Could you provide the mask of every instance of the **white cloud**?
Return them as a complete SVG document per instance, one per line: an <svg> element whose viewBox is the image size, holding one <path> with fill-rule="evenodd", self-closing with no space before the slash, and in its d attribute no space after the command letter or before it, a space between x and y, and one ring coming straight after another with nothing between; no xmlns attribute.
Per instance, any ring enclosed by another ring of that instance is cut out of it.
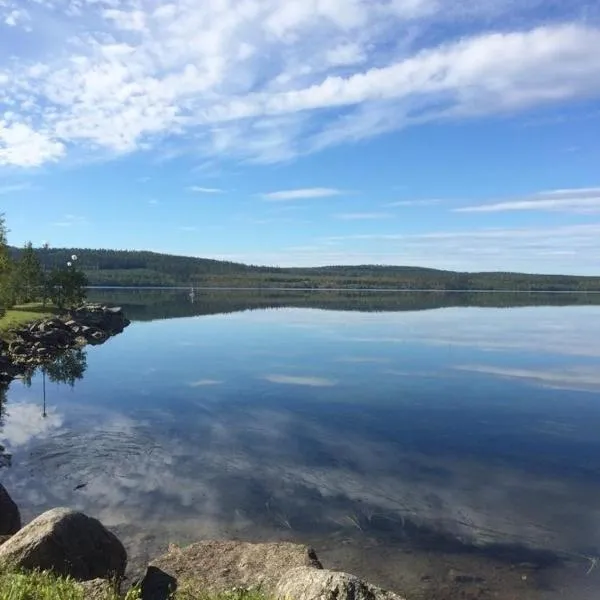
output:
<svg viewBox="0 0 600 600"><path fill-rule="evenodd" d="M158 6L150 0L111 2L53 0L28 6L31 35L14 26L16 38L9 57L0 58L0 101L12 115L0 124L0 165L35 166L62 158L68 151L105 156L155 148L164 141L184 152L269 163L433 119L475 117L600 95L600 31L593 21L578 21L580 7L565 2L550 23L532 9L542 6L541 0L489 0L479 3L443 3L438 0L230 0L199 5L196 0L183 0ZM0 7L0 19L10 19L18 4L4 1ZM518 21L518 31L509 27Z"/></svg>
<svg viewBox="0 0 600 600"><path fill-rule="evenodd" d="M337 383L335 380L324 378L308 376L303 376L281 375L274 374L270 375L267 375L261 378L271 383L286 385L304 386L313 387L334 387Z"/></svg>
<svg viewBox="0 0 600 600"><path fill-rule="evenodd" d="M330 188L306 188L302 189L296 189L271 192L262 194L263 199L270 201L282 201L319 198L338 196L343 193L341 190Z"/></svg>
<svg viewBox="0 0 600 600"><path fill-rule="evenodd" d="M42 414L40 405L36 403L27 402L13 403L7 411L7 415L6 422L1 433L0 438L9 450L18 447L23 446L30 442L32 438L46 435L62 427L64 420L63 416L56 411L53 407L48 408L45 418Z"/></svg>
<svg viewBox="0 0 600 600"><path fill-rule="evenodd" d="M597 393L600 389L600 376L597 370L591 367L574 367L556 368L552 370L540 369L530 369L499 367L484 365L460 365L454 369L465 371L497 376L499 377L522 380L546 387L579 391L587 391Z"/></svg>
<svg viewBox="0 0 600 600"><path fill-rule="evenodd" d="M454 209L455 212L473 212L471 213L514 211L556 211L580 213L600 213L600 188L581 188L579 189L562 189L543 192L524 198L486 204L473 205Z"/></svg>
<svg viewBox="0 0 600 600"><path fill-rule="evenodd" d="M347 220L377 220L393 218L393 215L389 213L377 212L370 213L344 213L335 215L336 219Z"/></svg>
<svg viewBox="0 0 600 600"><path fill-rule="evenodd" d="M325 59L330 66L347 66L361 63L366 60L366 55L363 48L359 44L353 43L344 43L329 50L326 54Z"/></svg>
<svg viewBox="0 0 600 600"><path fill-rule="evenodd" d="M195 186L191 186L187 188L188 191L197 193L206 194L219 194L224 193L224 190L223 190L219 188L214 188Z"/></svg>
<svg viewBox="0 0 600 600"><path fill-rule="evenodd" d="M48 162L56 161L66 153L64 144L50 137L47 132L34 130L28 125L21 123L8 123L0 118L0 166L9 165L24 167L36 167ZM0 91L0 101L2 96Z"/></svg>
<svg viewBox="0 0 600 600"><path fill-rule="evenodd" d="M423 199L421 200L407 200L397 201L386 204L386 206L391 207L413 207L432 206L440 204L443 201L439 199Z"/></svg>
<svg viewBox="0 0 600 600"><path fill-rule="evenodd" d="M222 384L223 382L222 380L206 379L203 379L196 381L189 384L190 387L199 387L214 386Z"/></svg>

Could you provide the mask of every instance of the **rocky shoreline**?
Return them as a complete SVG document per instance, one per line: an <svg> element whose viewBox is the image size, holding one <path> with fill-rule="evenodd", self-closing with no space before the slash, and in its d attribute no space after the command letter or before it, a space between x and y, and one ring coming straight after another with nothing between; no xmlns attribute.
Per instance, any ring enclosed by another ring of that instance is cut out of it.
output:
<svg viewBox="0 0 600 600"><path fill-rule="evenodd" d="M253 543L237 541L202 541L183 548L171 544L167 553L151 561L135 581L125 586L124 577L127 561L127 552L119 539L96 519L66 508L57 508L44 513L22 528L19 509L0 483L0 569L51 571L60 576L67 576L79 582L86 598L91 600L104 598L111 589L123 595L133 586L139 587L142 600L169 600L176 591L183 591L203 597L237 590L254 590L273 600L404 600L398 595L380 588L350 574L324 569L312 547L287 542Z"/></svg>
<svg viewBox="0 0 600 600"><path fill-rule="evenodd" d="M87 345L98 345L106 342L109 338L122 332L130 323L120 307L110 307L99 304L87 304L70 311L63 316L38 320L28 325L9 330L9 341L0 340L0 386L9 384L12 380L30 375L37 368L53 362L65 351Z"/></svg>

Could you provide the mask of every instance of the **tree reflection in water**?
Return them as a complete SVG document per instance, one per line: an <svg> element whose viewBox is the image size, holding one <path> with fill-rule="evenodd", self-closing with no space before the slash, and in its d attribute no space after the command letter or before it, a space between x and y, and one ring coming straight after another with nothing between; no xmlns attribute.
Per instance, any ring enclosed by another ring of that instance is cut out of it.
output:
<svg viewBox="0 0 600 600"><path fill-rule="evenodd" d="M51 362L39 367L42 377L42 416L46 418L46 379L53 383L64 384L74 387L75 382L82 379L87 368L87 352L81 348L74 348L64 352ZM7 394L10 383L0 382L0 435L2 432L6 417ZM11 465L11 455L6 453L4 446L0 445L0 468ZM22 383L27 386L31 386L35 370L31 370L20 378Z"/></svg>

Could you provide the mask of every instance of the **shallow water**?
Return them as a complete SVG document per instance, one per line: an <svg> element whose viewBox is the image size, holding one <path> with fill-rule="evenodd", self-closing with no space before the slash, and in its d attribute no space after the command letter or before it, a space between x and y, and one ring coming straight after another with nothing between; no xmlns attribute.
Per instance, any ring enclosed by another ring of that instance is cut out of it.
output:
<svg viewBox="0 0 600 600"><path fill-rule="evenodd" d="M600 310L600 298L553 299L546 296L475 298L452 295L280 293L197 292L193 298L175 291L131 292L101 291L97 297L124 304L134 323L120 336L63 361L61 368L35 375L30 386L15 381L8 392L0 441L13 455L11 467L0 469L0 477L28 519L57 504L78 507L118 530L135 564L172 542L182 543L208 537L310 541L331 566L351 569L415 598L495 597L506 598L596 598L600 589L594 558L600 554ZM467 572L485 581L472 592L454 583L455 573ZM73 385L49 381L71 378Z"/></svg>

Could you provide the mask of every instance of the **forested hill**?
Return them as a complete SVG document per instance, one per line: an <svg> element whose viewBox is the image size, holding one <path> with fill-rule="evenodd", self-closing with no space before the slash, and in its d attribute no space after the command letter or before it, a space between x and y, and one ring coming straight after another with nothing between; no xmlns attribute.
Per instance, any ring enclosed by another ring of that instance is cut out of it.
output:
<svg viewBox="0 0 600 600"><path fill-rule="evenodd" d="M86 272L91 286L185 286L331 288L367 288L453 290L593 291L600 291L600 277L588 277L553 275L536 275L512 273L464 273L416 267L363 265L359 266L338 266L307 268L288 268L260 267L231 262L163 254L144 251L131 251L45 248L36 250L45 269L64 266L73 254L78 256L77 265ZM11 249L17 257L21 250Z"/></svg>

